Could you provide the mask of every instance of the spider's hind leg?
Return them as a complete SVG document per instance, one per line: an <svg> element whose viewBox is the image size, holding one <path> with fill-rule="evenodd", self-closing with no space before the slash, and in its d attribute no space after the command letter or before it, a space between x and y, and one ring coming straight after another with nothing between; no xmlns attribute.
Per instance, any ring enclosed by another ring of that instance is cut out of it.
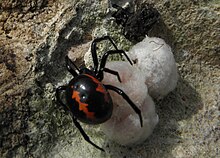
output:
<svg viewBox="0 0 220 158"><path fill-rule="evenodd" d="M98 149L102 151L104 151L104 149L103 149L95 144L95 143L92 142L89 137L85 132L77 120L72 114L73 113L70 113L72 117L74 125L75 125L80 132L84 139L89 143ZM68 112L70 111L69 107L65 104L63 102L60 97L60 95L61 91L65 91L67 88L67 86L61 86L57 88L56 91L56 96L58 103L62 105L63 106L65 111Z"/></svg>
<svg viewBox="0 0 220 158"><path fill-rule="evenodd" d="M73 115L72 117L73 121L75 126L77 127L84 139L86 141L90 144L97 148L98 149L102 151L106 151L105 150L98 146L90 140L89 136L87 135L77 120Z"/></svg>

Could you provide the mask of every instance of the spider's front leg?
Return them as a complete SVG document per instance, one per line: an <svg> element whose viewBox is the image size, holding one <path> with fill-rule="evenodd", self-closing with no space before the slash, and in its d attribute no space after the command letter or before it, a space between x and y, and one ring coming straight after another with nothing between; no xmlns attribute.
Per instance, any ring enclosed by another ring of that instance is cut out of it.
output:
<svg viewBox="0 0 220 158"><path fill-rule="evenodd" d="M117 76L118 81L121 82L121 80L120 76L118 72L110 69L108 68L103 68L103 71L114 75ZM103 77L102 75L101 80ZM103 74L104 73L100 74L103 75Z"/></svg>
<svg viewBox="0 0 220 158"><path fill-rule="evenodd" d="M106 52L105 52L102 57L101 60L101 61L98 73L97 74L98 79L101 81L102 81L104 77L103 73L104 71L112 74L117 76L119 81L121 82L118 72L114 71L115 70L111 70L107 68L105 68L105 67L107 60L108 56L110 55L117 54L124 55L131 65L133 65L132 62L125 52L126 51L120 50L110 50Z"/></svg>
<svg viewBox="0 0 220 158"><path fill-rule="evenodd" d="M94 39L91 45L91 50L94 66L94 68L95 74L98 70L98 66L99 64L97 54L97 50L96 52L97 46L96 48L97 43L102 41L105 40L109 40L113 46L114 46L115 50L119 50L118 49L116 45L113 41L109 36L105 36L103 37Z"/></svg>

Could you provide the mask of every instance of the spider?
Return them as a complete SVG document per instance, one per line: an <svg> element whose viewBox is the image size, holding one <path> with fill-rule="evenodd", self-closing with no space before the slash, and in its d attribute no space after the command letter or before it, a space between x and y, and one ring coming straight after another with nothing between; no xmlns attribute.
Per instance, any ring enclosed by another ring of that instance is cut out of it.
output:
<svg viewBox="0 0 220 158"><path fill-rule="evenodd" d="M70 81L68 85L60 86L56 89L56 96L58 103L64 107L64 110L68 111L71 115L73 122L78 129L85 140L92 145L104 152L104 150L91 141L89 137L85 132L78 121L89 124L100 124L106 121L111 117L113 109L113 102L108 90L114 91L123 97L138 115L140 119L141 128L143 125L142 116L140 110L132 101L126 94L124 91L112 85L108 85L100 83L104 77L104 72L112 74L116 76L119 82L121 82L121 80L118 72L105 67L108 56L113 54L117 54L124 55L130 64L132 65L131 61L127 55L123 50L119 50L113 41L109 36L105 36L100 38L96 38L91 45L91 50L94 66L93 68L89 69L85 67L79 69L74 62L71 61L68 56L65 57L67 70L72 74L74 78ZM96 48L97 43L104 40L109 40L113 46L114 46L115 50L110 50L104 53L99 64L97 55ZM66 102L64 103L61 98L61 92L65 92Z"/></svg>

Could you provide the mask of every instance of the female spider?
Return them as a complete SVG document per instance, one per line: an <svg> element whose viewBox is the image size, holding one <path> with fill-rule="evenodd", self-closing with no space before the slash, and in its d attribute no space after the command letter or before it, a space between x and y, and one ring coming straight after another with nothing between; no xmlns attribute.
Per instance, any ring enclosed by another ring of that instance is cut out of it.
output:
<svg viewBox="0 0 220 158"><path fill-rule="evenodd" d="M113 74L117 76L120 83L121 81L120 77L118 72L107 68L105 68L106 62L109 55L116 54L124 55L131 65L133 65L131 61L123 50L119 50L113 41L109 36L105 36L100 38L96 38L92 43L91 50L94 66L91 70L85 67L80 69L66 56L66 68L74 77L69 83L68 85L58 87L56 90L56 96L58 103L62 105L66 111L70 112L71 116L72 116L73 122L80 132L86 141L102 151L105 151L103 149L92 142L79 123L78 120L85 123L90 124L100 124L106 121L111 117L113 109L113 103L110 95L108 89L114 91L123 97L138 115L139 115L141 127L142 127L142 123L143 125L141 111L123 91L115 86L102 84L101 82L104 77L104 72ZM96 44L104 40L109 40L112 44L116 50L110 50L104 53L101 59L100 64L99 63L96 51ZM60 95L63 90L66 96L66 105L62 100Z"/></svg>

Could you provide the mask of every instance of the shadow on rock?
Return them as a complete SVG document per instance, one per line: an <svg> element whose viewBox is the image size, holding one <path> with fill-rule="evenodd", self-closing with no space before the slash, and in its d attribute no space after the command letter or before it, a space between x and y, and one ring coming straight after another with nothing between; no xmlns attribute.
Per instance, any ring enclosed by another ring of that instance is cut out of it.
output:
<svg viewBox="0 0 220 158"><path fill-rule="evenodd" d="M198 112L203 106L200 95L197 92L189 83L180 78L177 86L175 90L162 100L156 102L156 109L160 120L152 135L144 143L134 147L119 147L121 146L110 142L109 150L113 157L118 157L120 152L120 157L142 157L147 155L151 157L167 156L172 157L172 149L178 144L182 142L182 138L179 135L181 131L179 129L179 121L188 119Z"/></svg>

